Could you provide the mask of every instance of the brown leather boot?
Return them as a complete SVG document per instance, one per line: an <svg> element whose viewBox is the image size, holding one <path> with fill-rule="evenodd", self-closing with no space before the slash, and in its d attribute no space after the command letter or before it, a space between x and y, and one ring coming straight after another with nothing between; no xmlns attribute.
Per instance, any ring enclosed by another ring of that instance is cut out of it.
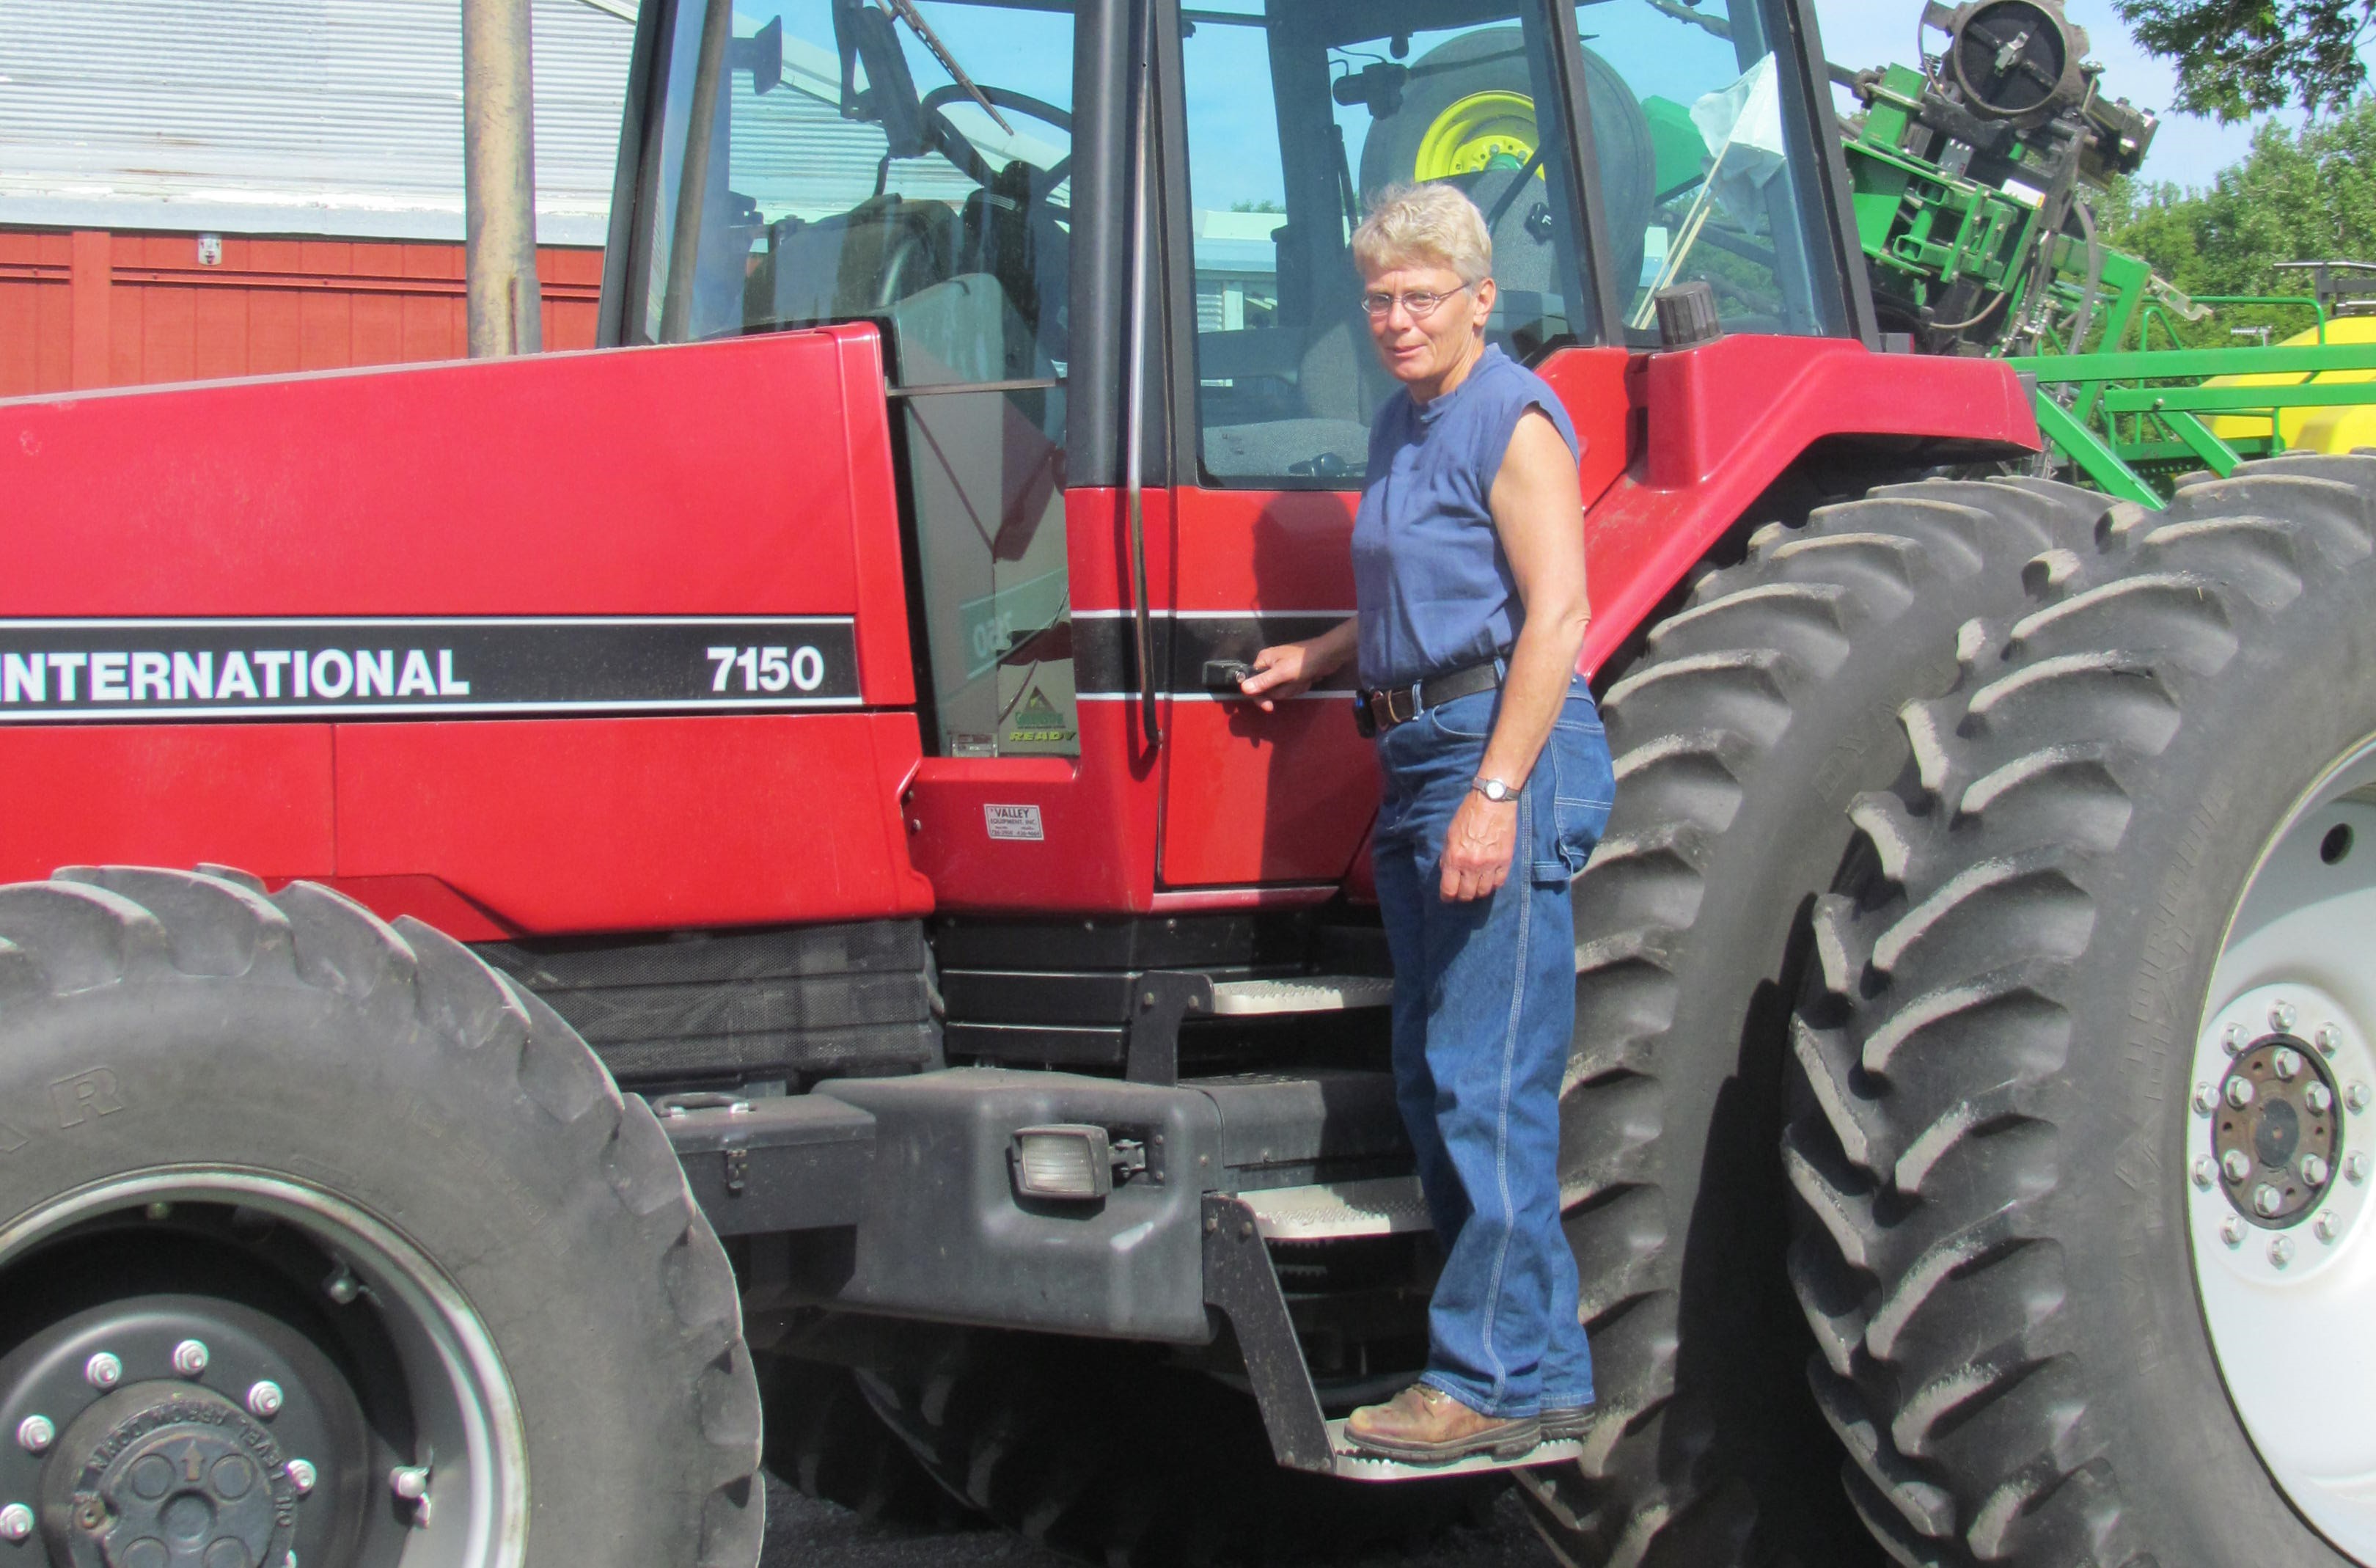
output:
<svg viewBox="0 0 2376 1568"><path fill-rule="evenodd" d="M1540 1412L1539 1420L1542 1441L1549 1442L1583 1438L1590 1431L1597 1412L1591 1405L1562 1408L1546 1408Z"/></svg>
<svg viewBox="0 0 2376 1568"><path fill-rule="evenodd" d="M1500 1419L1479 1414L1453 1396L1429 1385L1415 1384L1387 1403L1356 1409L1346 1424L1346 1435L1357 1447L1410 1464L1443 1464L1485 1452L1500 1458L1516 1458L1537 1446L1541 1437L1537 1418Z"/></svg>

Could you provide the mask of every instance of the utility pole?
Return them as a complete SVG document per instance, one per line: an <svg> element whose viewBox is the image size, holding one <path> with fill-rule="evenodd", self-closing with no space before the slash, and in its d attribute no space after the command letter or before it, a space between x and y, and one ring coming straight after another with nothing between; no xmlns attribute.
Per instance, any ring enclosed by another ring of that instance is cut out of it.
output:
<svg viewBox="0 0 2376 1568"><path fill-rule="evenodd" d="M536 352L541 349L541 294L536 270L534 192L530 0L461 0L466 196L466 274L469 352L472 358Z"/></svg>

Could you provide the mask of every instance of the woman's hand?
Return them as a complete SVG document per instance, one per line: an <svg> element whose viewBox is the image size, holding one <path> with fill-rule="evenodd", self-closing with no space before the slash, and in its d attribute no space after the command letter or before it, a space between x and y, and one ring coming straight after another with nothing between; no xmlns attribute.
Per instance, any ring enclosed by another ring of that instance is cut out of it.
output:
<svg viewBox="0 0 2376 1568"><path fill-rule="evenodd" d="M1458 807L1449 827L1441 861L1441 897L1446 901L1468 901L1491 896L1506 882L1514 857L1518 805L1515 800L1495 802L1472 790Z"/></svg>
<svg viewBox="0 0 2376 1568"><path fill-rule="evenodd" d="M1319 636L1305 641L1264 647L1253 658L1253 671L1239 683L1244 695L1256 698L1263 712L1275 711L1276 702L1300 696L1316 682L1335 672L1350 658L1354 648L1356 622L1348 620Z"/></svg>

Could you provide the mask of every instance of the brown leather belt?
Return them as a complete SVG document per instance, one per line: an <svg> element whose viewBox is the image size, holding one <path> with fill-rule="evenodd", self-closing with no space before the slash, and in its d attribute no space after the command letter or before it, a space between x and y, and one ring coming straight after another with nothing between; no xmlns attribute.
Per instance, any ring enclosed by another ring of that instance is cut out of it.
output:
<svg viewBox="0 0 2376 1568"><path fill-rule="evenodd" d="M1354 707L1357 730L1367 738L1414 719L1428 709L1464 696L1498 688L1503 680L1503 665L1497 659L1442 674L1409 685L1394 688L1364 690L1358 694Z"/></svg>

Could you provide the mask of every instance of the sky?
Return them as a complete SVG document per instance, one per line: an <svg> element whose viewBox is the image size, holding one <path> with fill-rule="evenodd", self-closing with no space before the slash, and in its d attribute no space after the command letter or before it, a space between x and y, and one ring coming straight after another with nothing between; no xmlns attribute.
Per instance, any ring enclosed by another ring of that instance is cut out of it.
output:
<svg viewBox="0 0 2376 1568"><path fill-rule="evenodd" d="M2228 125L2168 111L2176 95L2175 69L2137 47L2108 0L2065 0L2068 17L2089 34L2090 57L2105 65L2104 88L2110 96L2162 113L2162 121L2142 172L2145 179L2191 186L2207 185L2216 172L2244 157L2253 130L2251 123ZM1920 5L1905 0L1814 0L1826 52L1831 61L1856 68L1892 62L1909 63ZM2279 117L2289 126L2300 125L2302 116L2295 112ZM1931 33L1928 41L1934 52L1943 42L1943 35Z"/></svg>

